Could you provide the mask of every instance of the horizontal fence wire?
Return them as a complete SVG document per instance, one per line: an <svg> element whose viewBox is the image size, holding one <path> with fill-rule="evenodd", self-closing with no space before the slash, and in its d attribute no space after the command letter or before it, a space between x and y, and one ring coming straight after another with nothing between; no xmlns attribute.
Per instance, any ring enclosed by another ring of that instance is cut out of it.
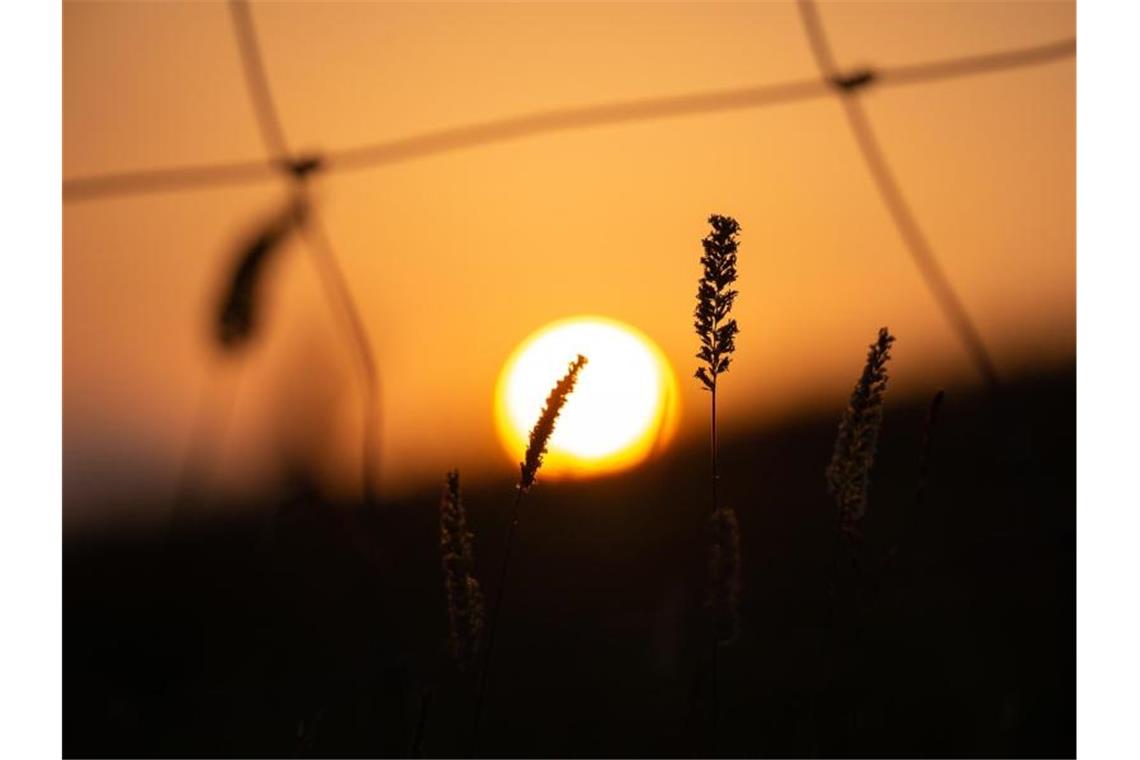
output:
<svg viewBox="0 0 1140 760"><path fill-rule="evenodd" d="M555 109L422 133L406 137L285 160L275 159L164 168L151 170L100 174L63 180L63 199L67 202L90 200L104 197L199 189L262 182L303 170L326 173L376 168L443 153L556 132L683 116L768 107L830 96L834 82L812 78L774 84L622 101L596 105ZM976 56L959 57L901 66L865 70L870 76L864 86L878 88L917 85L1044 64L1074 56L1076 49L1075 38L1046 44ZM275 129L283 145L279 124ZM265 108L255 100L255 109Z"/></svg>

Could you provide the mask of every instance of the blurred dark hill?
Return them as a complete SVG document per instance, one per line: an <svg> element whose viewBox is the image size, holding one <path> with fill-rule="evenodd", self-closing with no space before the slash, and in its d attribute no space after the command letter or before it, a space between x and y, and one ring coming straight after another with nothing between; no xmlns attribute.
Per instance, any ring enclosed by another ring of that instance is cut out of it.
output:
<svg viewBox="0 0 1140 760"><path fill-rule="evenodd" d="M888 403L866 527L868 604L862 626L829 636L829 576L836 518L823 481L839 414L723 442L723 489L740 516L744 573L742 637L720 653L720 722L713 733L705 640L702 635L707 459L705 450L682 451L621 477L567 484L541 483L526 500L503 613L479 752L499 756L1073 756L1075 743L1075 373L1063 372L1017 382L997 394L948 392L934 436L928 489L915 508L918 453L927 406ZM324 505L298 492L224 522L197 526L170 537L120 534L75 538L64 549L64 743L67 756L384 756L409 754L425 690L433 693L422 736L425 756L462 756L470 723L472 683L447 667L436 494L360 516L353 505ZM493 595L512 492L506 481L497 489L465 490L483 587Z"/></svg>

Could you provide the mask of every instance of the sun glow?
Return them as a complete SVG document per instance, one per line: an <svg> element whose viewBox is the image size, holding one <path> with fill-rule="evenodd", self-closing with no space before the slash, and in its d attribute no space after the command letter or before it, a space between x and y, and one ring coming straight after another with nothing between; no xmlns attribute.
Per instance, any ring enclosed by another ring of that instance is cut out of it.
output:
<svg viewBox="0 0 1140 760"><path fill-rule="evenodd" d="M631 326L603 317L585 316L566 319L547 325L523 341L504 365L495 392L495 415L498 431L508 453L517 462L523 457L530 432L554 383L566 373L568 363L579 353L589 358L556 424L540 474L546 477L571 477L607 473L630 467L660 448L671 438L676 416L676 380L664 355L649 338Z"/></svg>

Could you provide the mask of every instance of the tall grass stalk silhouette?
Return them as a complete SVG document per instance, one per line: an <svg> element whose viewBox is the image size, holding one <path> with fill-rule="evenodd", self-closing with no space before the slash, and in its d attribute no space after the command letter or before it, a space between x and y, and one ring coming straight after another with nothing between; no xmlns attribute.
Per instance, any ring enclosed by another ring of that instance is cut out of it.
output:
<svg viewBox="0 0 1140 760"><path fill-rule="evenodd" d="M870 481L883 417L883 400L888 380L887 367L894 338L885 326L879 330L876 341L869 346L864 367L852 391L848 404L841 417L830 461L825 471L827 490L836 502L837 518L831 566L829 620L824 641L824 658L828 663L829 692L823 696L834 724L826 730L841 736L857 718L858 702L852 703L843 687L850 654L860 650L864 615L863 569L860 562L863 540L863 521L868 511Z"/></svg>
<svg viewBox="0 0 1140 760"><path fill-rule="evenodd" d="M506 542L494 607L492 613L474 713L470 750L473 756L477 750L478 732L485 701L486 690L492 661L493 648L503 599L514 536L519 522L519 509L524 494L534 485L558 417L570 394L576 385L579 374L588 361L586 357L580 354L569 365L566 373L555 385L550 392L538 420L530 432L528 446L520 466L520 476L516 491Z"/></svg>
<svg viewBox="0 0 1140 760"><path fill-rule="evenodd" d="M854 550L862 540L862 523L868 508L870 477L882 422L883 400L888 380L886 365L890 358L890 348L895 339L885 326L879 330L877 341L869 346L865 366L853 390L847 407L841 419L831 460L826 470L827 491L834 497L837 506L840 531L852 549L852 560L856 559Z"/></svg>
<svg viewBox="0 0 1140 760"><path fill-rule="evenodd" d="M477 654L485 620L483 595L478 581L474 575L473 535L468 528L466 513L461 497L459 471L455 470L448 473L441 497L440 508L440 538L444 587L449 633L449 654L460 670L466 670L472 658Z"/></svg>
<svg viewBox="0 0 1140 760"><path fill-rule="evenodd" d="M718 678L718 647L735 639L739 630L740 552L738 520L734 509L720 506L718 494L719 477L717 419L717 391L719 377L729 369L738 331L737 321L729 316L738 292L731 287L737 279L738 222L731 217L714 214L707 219L713 230L702 240L703 253L700 259L703 269L696 296L697 302L694 312L694 328L700 340L700 349L695 356L703 362L693 375L710 394L711 511L709 521L711 536L707 605L712 616L712 647L711 672L713 703L713 733L714 737L719 713Z"/></svg>

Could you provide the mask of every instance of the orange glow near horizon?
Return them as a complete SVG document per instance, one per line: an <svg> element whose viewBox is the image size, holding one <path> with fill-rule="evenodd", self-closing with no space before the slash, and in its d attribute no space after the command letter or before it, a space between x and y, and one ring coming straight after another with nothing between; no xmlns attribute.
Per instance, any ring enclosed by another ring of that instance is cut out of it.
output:
<svg viewBox="0 0 1140 760"><path fill-rule="evenodd" d="M648 337L628 325L604 317L586 316L566 319L547 325L523 341L504 365L495 392L495 417L501 440L513 461L520 461L527 446L530 429L539 416L552 385L565 373L567 362L580 353L589 359L556 424L540 475L547 477L579 477L615 472L637 464L666 444L672 435L676 416L676 379L664 355Z"/></svg>

